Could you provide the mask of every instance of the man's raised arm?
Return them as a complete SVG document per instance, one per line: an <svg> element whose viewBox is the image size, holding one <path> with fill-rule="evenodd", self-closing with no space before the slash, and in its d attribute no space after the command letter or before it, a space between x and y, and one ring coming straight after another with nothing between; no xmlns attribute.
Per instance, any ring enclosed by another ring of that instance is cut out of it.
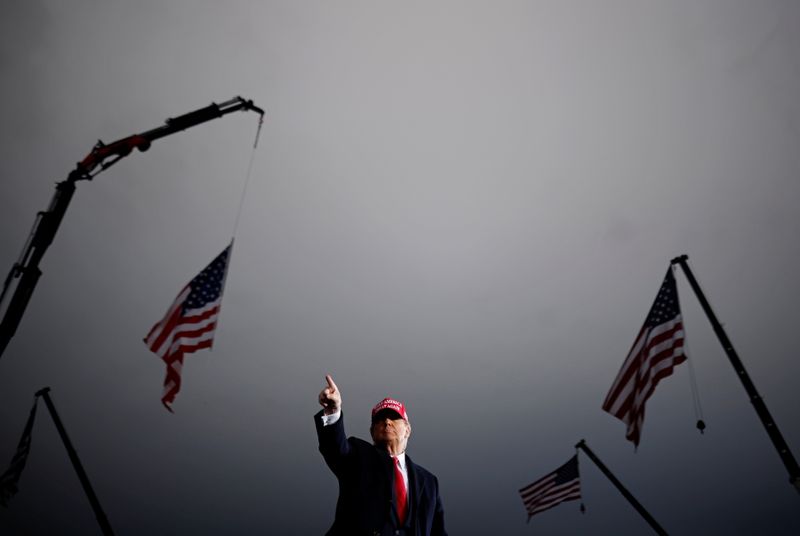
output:
<svg viewBox="0 0 800 536"><path fill-rule="evenodd" d="M346 438L341 409L342 404L341 393L330 375L326 375L327 386L319 393L319 402L323 409L316 414L314 419L319 442L319 449L329 467L337 474L350 451L350 446Z"/></svg>

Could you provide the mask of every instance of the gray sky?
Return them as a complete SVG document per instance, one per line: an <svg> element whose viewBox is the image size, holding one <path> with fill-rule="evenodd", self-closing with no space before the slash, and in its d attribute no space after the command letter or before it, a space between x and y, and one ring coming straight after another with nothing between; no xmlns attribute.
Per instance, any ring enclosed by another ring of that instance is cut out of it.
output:
<svg viewBox="0 0 800 536"><path fill-rule="evenodd" d="M409 455L439 476L451 534L647 534L649 528L586 457L580 457L585 516L571 502L535 517L528 523L517 490L567 461L582 437L671 534L799 534L798 496L682 273L677 274L688 342L708 429L703 437L695 431L688 365L681 365L650 398L639 452L624 439L624 426L599 407L646 315L671 258L684 252L795 455L800 455L796 343L800 218L800 7L791 1L562 2L68 2L11 0L0 20L0 66L3 125L0 129L0 269L8 270L17 258L37 211L47 208L53 189L100 138L107 142L158 126L166 119L240 94L268 110L239 227L215 350L188 355L174 416L159 404L164 366L140 341L183 285L225 247L230 239L256 128L256 115L238 113L156 142L147 154L135 154L79 189L42 267L44 273L20 328L0 362L0 466L11 459L35 391L47 384L117 534L322 534L333 518L337 486L318 453L312 418L325 373L332 373L343 394L349 434L366 437L370 406L388 394L406 401L414 428ZM0 512L0 529L12 534L93 533L97 525L49 417L42 406L34 431L32 455L10 508Z"/></svg>

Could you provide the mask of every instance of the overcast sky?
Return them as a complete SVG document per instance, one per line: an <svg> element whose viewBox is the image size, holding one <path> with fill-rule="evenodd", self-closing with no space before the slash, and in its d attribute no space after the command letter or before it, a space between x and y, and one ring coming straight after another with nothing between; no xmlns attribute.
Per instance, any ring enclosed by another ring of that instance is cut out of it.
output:
<svg viewBox="0 0 800 536"><path fill-rule="evenodd" d="M268 110L237 232L215 349L188 355L174 415L159 404L165 367L141 342L184 284L219 253L231 238L257 124L253 113L236 113L154 143L79 188L41 267L44 273L17 334L0 360L0 467L13 455L36 389L47 386L117 534L323 534L332 521L338 485L319 454L312 419L327 372L342 389L348 434L368 437L369 408L386 395L406 401L413 429L408 455L438 475L450 534L648 534L648 526L585 455L579 458L586 515L570 502L534 517L529 524L517 490L565 462L583 438L670 534L798 534L800 498L682 273L676 272L688 345L708 430L696 432L689 365L681 365L650 398L639 452L624 438L624 426L600 406L656 295L671 257L688 253L689 262L794 454L800 456L800 362L796 349L800 288L800 6L789 0L396 2L338 1L122 2L9 0L0 19L0 269L8 271L19 255L37 212L46 209L55 187L100 138L107 142L160 126L164 120L240 94ZM100 533L50 417L42 405L34 430L32 451L16 497L0 515L0 530L15 535Z"/></svg>

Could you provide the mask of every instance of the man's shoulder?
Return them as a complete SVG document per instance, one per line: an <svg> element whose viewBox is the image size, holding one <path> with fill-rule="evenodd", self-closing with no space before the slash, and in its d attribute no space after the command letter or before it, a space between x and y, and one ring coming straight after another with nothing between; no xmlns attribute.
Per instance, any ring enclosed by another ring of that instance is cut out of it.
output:
<svg viewBox="0 0 800 536"><path fill-rule="evenodd" d="M420 465L414 461L409 457L407 457L408 462L412 466L419 476L423 479L437 480L437 477L430 471L424 467Z"/></svg>

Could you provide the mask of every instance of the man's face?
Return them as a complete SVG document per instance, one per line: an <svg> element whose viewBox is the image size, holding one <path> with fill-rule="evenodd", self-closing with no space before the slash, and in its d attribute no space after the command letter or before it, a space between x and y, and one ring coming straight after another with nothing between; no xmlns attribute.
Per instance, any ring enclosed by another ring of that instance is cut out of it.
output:
<svg viewBox="0 0 800 536"><path fill-rule="evenodd" d="M373 441L377 444L394 443L398 443L407 440L410 435L411 429L410 424L394 411L389 409L385 409L378 412L372 419L372 425L370 429Z"/></svg>

